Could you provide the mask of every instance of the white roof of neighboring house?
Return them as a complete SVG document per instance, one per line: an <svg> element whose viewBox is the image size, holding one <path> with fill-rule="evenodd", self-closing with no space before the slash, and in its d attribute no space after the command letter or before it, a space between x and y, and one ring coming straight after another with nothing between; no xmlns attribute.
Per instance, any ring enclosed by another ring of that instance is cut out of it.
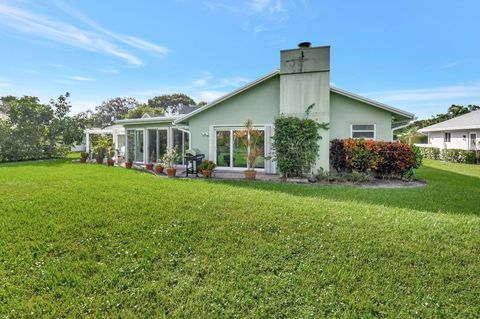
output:
<svg viewBox="0 0 480 319"><path fill-rule="evenodd" d="M420 129L419 132L425 133L423 132L444 131L454 130L471 129L480 129L480 110L476 110L471 112L433 125Z"/></svg>
<svg viewBox="0 0 480 319"><path fill-rule="evenodd" d="M225 95L211 102L206 105L195 110L186 115L179 118L174 121L174 124L181 122L205 110L218 104L263 82L271 78L280 74L280 70L276 70L262 77L249 83L244 86ZM411 119L414 119L414 114L399 109L364 97L341 89L330 86L330 91L362 102L391 112L398 115Z"/></svg>

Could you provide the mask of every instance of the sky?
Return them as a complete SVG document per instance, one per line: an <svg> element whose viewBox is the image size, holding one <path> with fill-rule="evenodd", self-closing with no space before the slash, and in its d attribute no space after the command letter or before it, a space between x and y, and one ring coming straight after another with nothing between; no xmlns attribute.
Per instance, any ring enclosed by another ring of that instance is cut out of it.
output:
<svg viewBox="0 0 480 319"><path fill-rule="evenodd" d="M385 1L259 0L174 0L170 1L82 0L73 1L59 0L0 0L0 95L34 95L45 101L70 91L74 113L92 109L103 101L118 96L132 96L143 102L156 95L180 92L190 95L197 101L210 101L278 68L280 50L295 48L299 42L310 41L314 45L331 45L331 77L332 85L414 113L420 119L445 112L451 104L480 104L480 28L478 24L480 1L423 1L419 0Z"/></svg>

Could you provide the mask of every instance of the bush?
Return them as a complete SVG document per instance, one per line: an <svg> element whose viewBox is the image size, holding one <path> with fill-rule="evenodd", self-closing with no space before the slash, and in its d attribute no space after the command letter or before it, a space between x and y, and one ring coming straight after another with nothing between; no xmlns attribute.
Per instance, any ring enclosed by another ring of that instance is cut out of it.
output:
<svg viewBox="0 0 480 319"><path fill-rule="evenodd" d="M476 160L476 155L475 151L466 150L458 149L442 149L440 152L440 159L441 159L448 162L458 163L475 164Z"/></svg>
<svg viewBox="0 0 480 319"><path fill-rule="evenodd" d="M420 147L420 152L423 158L425 158L435 160L439 160L441 156L440 151L440 149L433 147Z"/></svg>
<svg viewBox="0 0 480 319"><path fill-rule="evenodd" d="M320 124L311 119L305 118L289 117L281 116L275 120L275 134L273 138L274 159L277 161L277 166L284 177L302 176L304 172L310 172L312 167L318 158L319 148L319 141L321 137L319 134L319 128L328 128L327 124Z"/></svg>
<svg viewBox="0 0 480 319"><path fill-rule="evenodd" d="M330 155L332 166L339 172L372 173L382 177L403 177L411 175L413 169L420 166L422 158L418 151L407 145L399 143L393 143L365 140L348 139L344 140L333 140L331 143Z"/></svg>

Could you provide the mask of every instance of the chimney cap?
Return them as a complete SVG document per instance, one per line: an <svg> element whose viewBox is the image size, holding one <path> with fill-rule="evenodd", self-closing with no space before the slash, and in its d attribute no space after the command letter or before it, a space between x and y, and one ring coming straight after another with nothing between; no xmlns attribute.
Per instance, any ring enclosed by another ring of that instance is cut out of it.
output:
<svg viewBox="0 0 480 319"><path fill-rule="evenodd" d="M298 44L298 47L301 48L310 48L311 46L311 42L302 42Z"/></svg>

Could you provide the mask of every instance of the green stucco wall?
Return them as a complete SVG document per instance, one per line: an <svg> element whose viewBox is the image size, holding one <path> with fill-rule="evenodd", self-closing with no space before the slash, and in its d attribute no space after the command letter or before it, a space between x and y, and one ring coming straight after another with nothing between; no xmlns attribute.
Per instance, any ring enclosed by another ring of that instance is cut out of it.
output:
<svg viewBox="0 0 480 319"><path fill-rule="evenodd" d="M243 126L244 122L249 118L256 124L273 124L275 117L279 115L279 108L280 86L279 77L276 76L263 82L216 105L211 108L199 113L188 120L188 124L191 135L191 142L192 147L199 148L209 158L209 132L210 126L221 125Z"/></svg>
<svg viewBox="0 0 480 319"><path fill-rule="evenodd" d="M351 124L376 124L376 140L391 141L392 139L392 129L391 131L392 114L387 111L336 93L330 92L330 99L331 106L330 115L330 139L342 139L350 137Z"/></svg>

